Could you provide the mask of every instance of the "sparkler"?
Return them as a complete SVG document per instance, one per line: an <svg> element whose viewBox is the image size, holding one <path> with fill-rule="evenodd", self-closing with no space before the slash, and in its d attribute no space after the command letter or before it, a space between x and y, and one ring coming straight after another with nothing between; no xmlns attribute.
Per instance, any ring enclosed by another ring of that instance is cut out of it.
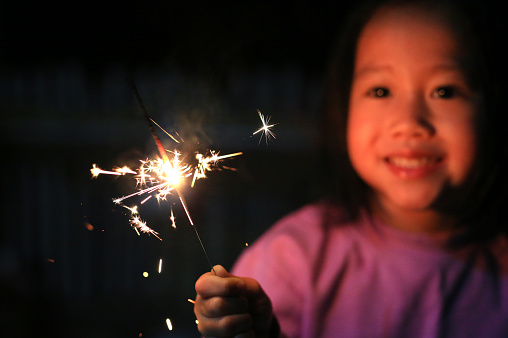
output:
<svg viewBox="0 0 508 338"><path fill-rule="evenodd" d="M192 175L190 186L194 187L197 180L206 177L206 173L216 168L219 161L243 154L240 152L222 155L210 149L208 157L198 152L195 157L197 164L191 164L184 162L181 158L182 154L177 149L170 151L164 148L155 130L154 125L158 127L175 142L179 144L185 141L175 132L177 137L167 132L149 116L148 112L134 83L130 81L132 87L138 103L142 110L152 136L156 144L160 156L152 159L140 160L141 165L137 170L133 170L127 166L104 170L94 164L90 170L94 179L101 174L121 176L128 175L135 175L136 183L139 190L133 193L113 200L114 203L120 205L130 211L130 218L129 222L138 235L143 232L162 240L158 233L149 227L140 217L137 205L130 207L122 203L127 199L136 196L147 195L139 204L143 204L150 199L155 196L158 202L167 200L168 195L176 194L196 235L211 270L216 274L197 229L191 217L184 197L181 191L182 184ZM265 118L261 111L257 111L263 125L251 135L261 133L258 146L264 136L267 144L271 137L275 139L275 135L270 129L278 124L269 124L270 117ZM172 205L170 209L171 213L170 219L172 227L176 228L175 218ZM166 323L169 330L173 329L171 321L168 317ZM158 273L160 274L162 269L162 259L159 259ZM143 276L148 278L148 272L144 272ZM195 304L194 300L188 299L189 302Z"/></svg>
<svg viewBox="0 0 508 338"><path fill-rule="evenodd" d="M186 214L188 220L194 230L211 269L215 272L202 241L191 217L184 197L181 190L183 184L192 176L190 187L194 187L195 181L206 177L206 173L216 168L219 161L243 154L239 152L220 156L218 152L210 150L208 156L197 152L195 157L197 164L186 163L181 158L182 154L177 150L169 151L164 148L153 126L156 125L176 143L180 143L184 140L177 134L181 142L177 138L166 131L151 119L135 85L130 81L138 102L143 112L150 131L158 149L160 157L152 159L140 160L141 164L137 170L133 170L126 166L119 168L114 168L110 171L101 169L94 163L90 172L94 178L101 174L105 174L121 176L129 174L135 175L137 185L140 189L133 193L113 200L113 202L122 206L130 211L130 224L138 234L142 232L156 237L162 240L154 230L149 227L140 217L137 206L129 207L123 204L124 200L135 196L148 195L141 201L141 205L155 195L158 202L167 200L168 195L176 194ZM175 219L171 206L171 225L176 228Z"/></svg>

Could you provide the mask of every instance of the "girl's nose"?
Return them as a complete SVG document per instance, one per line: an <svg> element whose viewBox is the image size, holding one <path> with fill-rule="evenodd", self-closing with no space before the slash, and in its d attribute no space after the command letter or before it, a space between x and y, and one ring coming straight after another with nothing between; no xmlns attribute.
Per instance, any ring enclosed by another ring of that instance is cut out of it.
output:
<svg viewBox="0 0 508 338"><path fill-rule="evenodd" d="M431 115L427 105L424 100L414 99L410 99L396 107L397 111L393 116L390 127L390 133L393 138L427 138L433 136L435 133L435 129L430 119Z"/></svg>

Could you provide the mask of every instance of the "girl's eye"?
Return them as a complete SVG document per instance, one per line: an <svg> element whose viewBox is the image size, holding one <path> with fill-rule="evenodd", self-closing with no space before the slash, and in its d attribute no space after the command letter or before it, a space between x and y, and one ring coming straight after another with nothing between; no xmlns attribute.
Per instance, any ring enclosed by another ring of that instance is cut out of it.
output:
<svg viewBox="0 0 508 338"><path fill-rule="evenodd" d="M381 87L377 87L370 90L370 95L377 98L383 98L389 96L390 92L389 89Z"/></svg>
<svg viewBox="0 0 508 338"><path fill-rule="evenodd" d="M452 98L455 96L456 92L453 87L448 87L444 86L446 87L439 87L433 92L432 96L435 98L440 98L447 99Z"/></svg>

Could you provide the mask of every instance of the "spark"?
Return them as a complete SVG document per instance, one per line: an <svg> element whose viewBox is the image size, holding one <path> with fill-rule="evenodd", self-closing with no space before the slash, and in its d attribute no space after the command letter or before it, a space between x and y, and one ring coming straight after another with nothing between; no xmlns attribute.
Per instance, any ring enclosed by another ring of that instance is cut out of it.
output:
<svg viewBox="0 0 508 338"><path fill-rule="evenodd" d="M223 168L218 166L220 161L243 154L240 152L222 155L218 152L211 150L204 154L197 153L193 164L184 162L182 153L176 149L172 151L165 151L164 155L165 159L158 157L151 159L140 160L140 165L138 169L134 170L126 166L115 168L111 171L101 169L94 163L91 169L91 173L94 178L101 174L116 175L134 175L136 183L137 191L121 197L113 199L113 203L120 205L130 211L130 218L129 222L137 233L146 233L154 236L161 240L157 232L150 228L140 217L137 205L130 207L124 204L124 201L132 197L146 195L140 203L143 204L153 197L159 202L168 200L171 196L175 196L180 202L191 225L194 225L188 209L186 201L181 192L186 182L191 181L190 186L194 187L196 181L206 177L206 172ZM172 227L176 228L175 217L171 206L171 214L170 218Z"/></svg>
<svg viewBox="0 0 508 338"><path fill-rule="evenodd" d="M125 205L121 206L127 209L131 212L131 217L129 221L132 227L134 228L138 235L140 235L140 231L144 233L152 234L153 235L159 239L162 240L158 235L159 234L145 224L147 223L143 221L142 221L138 215L139 213L137 207L137 206L132 207L132 208Z"/></svg>
<svg viewBox="0 0 508 338"><path fill-rule="evenodd" d="M219 156L219 152L210 151L210 156L206 157L198 152L196 155L196 159L198 160L198 164L195 169L193 179L191 185L192 188L196 180L202 178L206 178L206 171L212 171L217 162L223 159L240 155L242 155L242 152L240 152Z"/></svg>
<svg viewBox="0 0 508 338"><path fill-rule="evenodd" d="M160 259L159 262L158 273L160 274L161 273L162 265L162 259Z"/></svg>
<svg viewBox="0 0 508 338"><path fill-rule="evenodd" d="M113 171L106 171L101 169L97 167L96 168L96 164L93 164L93 166L91 170L90 170L92 174L92 177L96 177L100 174L106 174L117 175L121 175L121 173Z"/></svg>
<svg viewBox="0 0 508 338"><path fill-rule="evenodd" d="M170 219L172 223L172 227L175 228L176 228L175 217L173 212L173 208L171 206L171 214Z"/></svg>
<svg viewBox="0 0 508 338"><path fill-rule="evenodd" d="M157 123L156 123L153 119L149 118L151 122L155 124L158 127L167 135L173 140L177 143L180 143L174 136L169 133L164 129Z"/></svg>
<svg viewBox="0 0 508 338"><path fill-rule="evenodd" d="M173 327L172 326L171 320L168 318L167 317L166 322L167 326L170 331L172 331Z"/></svg>
<svg viewBox="0 0 508 338"><path fill-rule="evenodd" d="M131 208L124 205L121 205L125 208L131 211L131 214L138 214L137 206L135 206Z"/></svg>
<svg viewBox="0 0 508 338"><path fill-rule="evenodd" d="M189 298L188 301L189 302L193 304L197 303L193 300Z"/></svg>
<svg viewBox="0 0 508 338"><path fill-rule="evenodd" d="M121 174L121 175L125 175L126 173L135 174L137 173L126 166L125 166L121 168L114 168L114 171Z"/></svg>
<svg viewBox="0 0 508 338"><path fill-rule="evenodd" d="M136 231L139 236L139 231L146 233L151 234L158 238L159 240L163 240L157 235L159 234L145 224L147 223L143 221L142 221L139 216L133 216L129 221L131 225Z"/></svg>
<svg viewBox="0 0 508 338"><path fill-rule="evenodd" d="M260 143L262 138L263 138L263 134L265 136L265 140L267 144L270 137L276 138L274 133L269 129L273 127L278 124L269 124L270 118L269 116L265 119L264 115L259 111L261 110L257 110L257 111L262 123L262 127L256 131L251 135L254 135L261 132L261 135L258 144Z"/></svg>

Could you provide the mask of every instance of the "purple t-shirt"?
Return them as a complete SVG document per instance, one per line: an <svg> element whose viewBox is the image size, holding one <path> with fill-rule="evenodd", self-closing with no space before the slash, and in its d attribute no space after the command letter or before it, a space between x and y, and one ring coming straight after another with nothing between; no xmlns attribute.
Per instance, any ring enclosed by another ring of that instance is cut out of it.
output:
<svg viewBox="0 0 508 338"><path fill-rule="evenodd" d="M366 215L353 224L331 224L323 221L323 207L311 204L285 217L243 252L232 271L235 275L255 278L270 298L283 333L289 337L461 337L508 337L508 245L504 237L487 247L475 245L453 251L446 249L445 239L432 238L427 235L402 231L382 224Z"/></svg>

